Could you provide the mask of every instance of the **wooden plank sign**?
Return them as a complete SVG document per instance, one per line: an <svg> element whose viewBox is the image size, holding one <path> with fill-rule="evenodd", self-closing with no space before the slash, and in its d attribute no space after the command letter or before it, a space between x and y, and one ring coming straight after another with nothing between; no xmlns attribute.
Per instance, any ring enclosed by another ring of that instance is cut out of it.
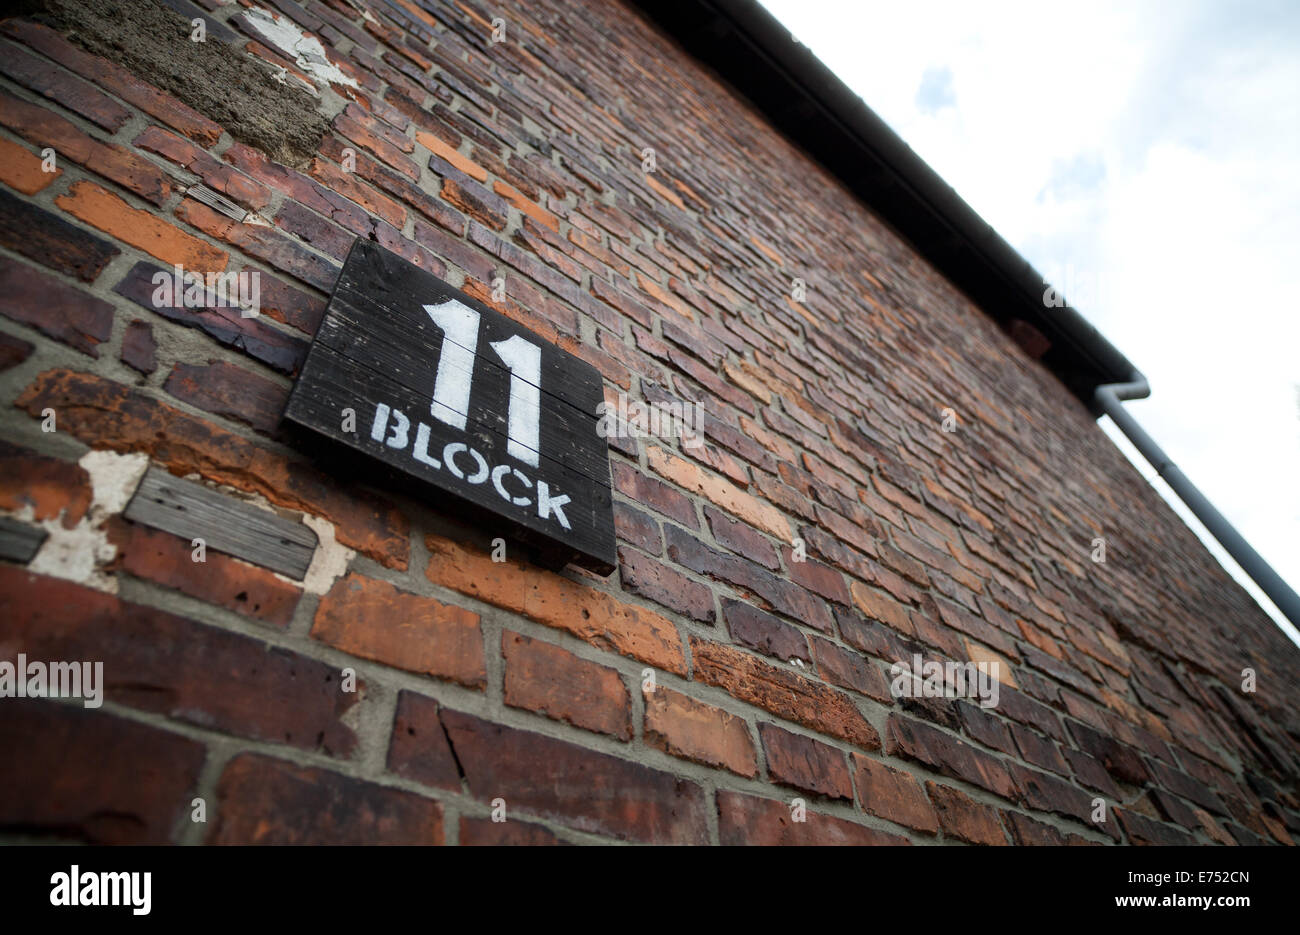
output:
<svg viewBox="0 0 1300 935"><path fill-rule="evenodd" d="M283 416L289 423L383 465L427 495L435 506L471 516L487 531L524 542L548 565L572 561L604 575L614 569L615 551L607 441L599 434L597 407L603 400L602 379L593 366L543 340L503 315L375 243L357 239L349 253Z"/></svg>

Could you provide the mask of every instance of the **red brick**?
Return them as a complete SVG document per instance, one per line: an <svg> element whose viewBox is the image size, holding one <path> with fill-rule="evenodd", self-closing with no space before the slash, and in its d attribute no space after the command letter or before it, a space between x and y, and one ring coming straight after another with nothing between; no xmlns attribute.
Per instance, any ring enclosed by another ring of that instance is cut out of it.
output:
<svg viewBox="0 0 1300 935"><path fill-rule="evenodd" d="M501 635L501 651L504 663L503 697L506 705L524 709L592 731L607 734L624 741L632 739L630 698L626 686L617 670L585 660L559 647L506 630Z"/></svg>
<svg viewBox="0 0 1300 935"><path fill-rule="evenodd" d="M613 506L615 532L618 539L636 546L650 555L657 556L662 554L663 546L662 535L658 521L649 515L621 501L614 501Z"/></svg>
<svg viewBox="0 0 1300 935"><path fill-rule="evenodd" d="M693 580L669 567L661 560L626 547L618 547L620 577L624 590L643 597L699 622L712 624L715 618L713 593L709 587Z"/></svg>
<svg viewBox="0 0 1300 935"><path fill-rule="evenodd" d="M750 779L758 773L755 748L746 722L741 718L663 686L657 686L653 692L644 693L645 709L643 730L645 742L671 755L708 766L723 768Z"/></svg>
<svg viewBox="0 0 1300 935"><path fill-rule="evenodd" d="M568 843L558 838L546 828L540 825L510 819L507 814L507 821L497 822L488 819L461 817L459 828L459 845L464 846L556 846Z"/></svg>
<svg viewBox="0 0 1300 935"><path fill-rule="evenodd" d="M0 440L0 508L15 511L30 507L33 511L32 519L39 521L61 517L64 528L72 528L82 519L90 505L92 494L89 475L78 464L43 455Z"/></svg>
<svg viewBox="0 0 1300 935"><path fill-rule="evenodd" d="M35 348L31 343L0 331L0 373L23 362L28 358Z"/></svg>
<svg viewBox="0 0 1300 935"><path fill-rule="evenodd" d="M432 556L426 573L431 581L554 628L561 629L601 649L608 649L684 676L685 664L679 633L670 620L650 610L622 602L611 595L519 561L493 562L488 554L465 547L442 537L430 535L425 540Z"/></svg>
<svg viewBox="0 0 1300 935"><path fill-rule="evenodd" d="M1110 824L1114 824L1116 818L1122 826L1130 844L1162 846L1186 846L1198 843L1192 835L1171 825L1153 820L1129 809L1120 809L1116 808Z"/></svg>
<svg viewBox="0 0 1300 935"><path fill-rule="evenodd" d="M470 182L460 182L447 178L442 181L441 197L457 209L497 230L504 230L507 219L507 205L501 198L482 186L475 185Z"/></svg>
<svg viewBox="0 0 1300 935"><path fill-rule="evenodd" d="M1020 796L1009 770L1016 765L999 760L961 739L922 722L907 718L895 713L889 716L886 737L885 752L921 763L942 774L971 783L1012 801L1018 801Z"/></svg>
<svg viewBox="0 0 1300 935"><path fill-rule="evenodd" d="M812 644L818 671L822 678L836 685L862 693L884 704L891 705L894 701L886 676L879 668L858 653L843 648L821 637L812 636Z"/></svg>
<svg viewBox="0 0 1300 935"><path fill-rule="evenodd" d="M181 592L210 604L283 628L288 625L301 596L301 589L271 572L214 551L207 551L203 563L193 562L193 545L187 540L115 517L108 525L110 541L117 547L117 553L109 567Z"/></svg>
<svg viewBox="0 0 1300 935"><path fill-rule="evenodd" d="M786 548L787 567L791 580L807 589L816 593L828 600L847 605L852 603L849 590L842 575L837 571L815 560L794 561L791 557L790 550Z"/></svg>
<svg viewBox="0 0 1300 935"><path fill-rule="evenodd" d="M353 573L339 579L320 601L310 635L352 655L413 672L449 679L471 688L483 689L487 683L482 634L477 613L398 589L388 583Z"/></svg>
<svg viewBox="0 0 1300 935"><path fill-rule="evenodd" d="M46 406L58 410L59 430L94 446L121 452L143 451L178 475L197 473L212 481L263 495L274 504L327 517L335 524L339 541L390 567L405 570L409 554L407 519L389 504L370 495L350 489L304 465L134 391L97 376L57 368L40 374L15 403L36 418Z"/></svg>
<svg viewBox="0 0 1300 935"><path fill-rule="evenodd" d="M197 229L229 244L277 269L325 292L331 292L340 268L337 264L309 250L286 235L266 226L240 223L192 199L185 199L175 209L175 216Z"/></svg>
<svg viewBox="0 0 1300 935"><path fill-rule="evenodd" d="M795 627L767 613L742 602L723 597L722 606L729 633L735 642L785 662L795 659L811 662L807 637Z"/></svg>
<svg viewBox="0 0 1300 935"><path fill-rule="evenodd" d="M288 399L289 389L225 361L210 362L206 365L175 364L164 384L164 389L173 396L191 405L217 415L244 423L261 433L269 435L275 432Z"/></svg>
<svg viewBox="0 0 1300 935"><path fill-rule="evenodd" d="M651 768L537 734L495 724L470 715L443 709L440 717L472 796L484 802L503 797L509 813L537 816L579 830L653 844L701 844L707 840L704 790L694 783Z"/></svg>
<svg viewBox="0 0 1300 935"><path fill-rule="evenodd" d="M829 845L856 846L904 845L911 843L905 838L806 809L804 822L794 822L789 803L720 790L717 794L719 825L719 842L725 846L745 845L784 846Z"/></svg>
<svg viewBox="0 0 1300 935"><path fill-rule="evenodd" d="M258 754L238 754L226 766L217 785L217 815L207 839L209 844L350 845L365 844L432 845L443 844L443 811L440 803L397 789L315 768L303 767Z"/></svg>
<svg viewBox="0 0 1300 935"><path fill-rule="evenodd" d="M104 662L104 700L162 714L203 728L345 757L355 749L357 737L342 720L361 694L341 691L337 669L286 650L269 647L259 640L228 632L55 578L36 575L10 566L0 566L0 644L36 659L90 659Z"/></svg>
<svg viewBox="0 0 1300 935"><path fill-rule="evenodd" d="M773 781L833 799L853 800L853 788L843 751L805 736L793 733L768 723L759 723L758 728L766 759L768 774Z"/></svg>
<svg viewBox="0 0 1300 935"><path fill-rule="evenodd" d="M922 832L936 833L939 827L937 814L924 792L919 781L910 774L854 752L852 759L860 807L870 814Z"/></svg>
<svg viewBox="0 0 1300 935"><path fill-rule="evenodd" d="M156 353L156 345L150 324L139 319L133 319L129 324L124 334L120 355L121 360L143 375L150 375L157 368Z"/></svg>
<svg viewBox="0 0 1300 935"><path fill-rule="evenodd" d="M131 113L88 83L21 49L6 44L0 57L0 72L21 85L57 103L96 124L112 135L129 120Z"/></svg>
<svg viewBox="0 0 1300 935"><path fill-rule="evenodd" d="M747 524L730 518L716 510L706 506L703 511L715 540L721 546L771 570L778 570L780 566L776 548L768 538Z"/></svg>
<svg viewBox="0 0 1300 935"><path fill-rule="evenodd" d="M76 839L91 844L171 844L172 829L182 814L188 812L205 758L204 746L192 740L97 710L43 700L6 698L0 724L0 749L7 751L5 768L0 771L0 827L62 839Z"/></svg>
<svg viewBox="0 0 1300 935"><path fill-rule="evenodd" d="M1081 836L1064 832L1054 826L1016 812L1005 810L1001 812L1004 825L1009 831L1011 840L1014 844L1022 846L1037 845L1043 846L1088 845L1094 843Z"/></svg>
<svg viewBox="0 0 1300 935"><path fill-rule="evenodd" d="M14 321L33 327L44 334L94 358L99 357L98 346L111 336L114 310L111 304L65 284L20 262L0 256L0 313Z"/></svg>
<svg viewBox="0 0 1300 935"><path fill-rule="evenodd" d="M203 151L187 140L157 126L149 126L133 140L133 145L140 149L158 154L198 176L206 186L250 210L259 211L267 207L271 200L271 192L267 187Z"/></svg>
<svg viewBox="0 0 1300 935"><path fill-rule="evenodd" d="M1081 790L1051 774L1035 771L1014 763L1009 768L1020 793L1020 798L1027 808L1073 818L1090 827L1115 838L1119 837L1111 802L1106 805L1106 821L1099 823L1091 822L1094 795Z"/></svg>
<svg viewBox="0 0 1300 935"><path fill-rule="evenodd" d="M400 691L398 698L386 763L388 771L429 786L457 792L461 791L461 774L446 734L439 719L439 704L435 701L408 691Z"/></svg>
<svg viewBox="0 0 1300 935"><path fill-rule="evenodd" d="M816 731L842 739L868 750L877 749L880 743L878 733L845 695L822 684L765 662L750 654L691 636L691 649L694 665L694 679L723 689L734 697Z"/></svg>
<svg viewBox="0 0 1300 935"><path fill-rule="evenodd" d="M171 195L172 187L167 176L151 162L116 144L104 143L84 134L69 121L37 105L0 93L0 124L42 148L53 147L61 160L69 160L124 187L156 205L161 205Z"/></svg>
<svg viewBox="0 0 1300 935"><path fill-rule="evenodd" d="M649 447L647 451L647 462L650 468L692 493L700 495L747 523L774 536L783 543L791 538L791 528L787 519L773 506L757 499L729 482L706 473L697 465L674 455L658 447Z"/></svg>
<svg viewBox="0 0 1300 935"><path fill-rule="evenodd" d="M324 314L327 304L325 300L293 287L275 277L260 271L260 300L262 312L275 320L289 325L310 336L314 335ZM244 273L256 271L255 267L243 266Z"/></svg>
<svg viewBox="0 0 1300 935"><path fill-rule="evenodd" d="M954 837L972 844L995 845L1006 845L1008 840L999 823L997 810L977 802L958 789L928 781L926 785L939 818L940 824L946 836Z"/></svg>
<svg viewBox="0 0 1300 935"><path fill-rule="evenodd" d="M635 467L620 461L613 461L612 472L615 488L630 500L661 514L692 530L698 529L698 521L693 503L689 498L662 482L644 475Z"/></svg>
<svg viewBox="0 0 1300 935"><path fill-rule="evenodd" d="M219 126L180 102L143 81L127 69L81 50L48 28L24 20L9 20L4 26L4 31L87 79L205 146L216 143L222 131Z"/></svg>
<svg viewBox="0 0 1300 935"><path fill-rule="evenodd" d="M187 270L200 273L219 272L226 269L228 254L146 211L134 209L120 198L92 183L80 181L73 184L67 193L58 197L54 202L65 211L95 227L170 264L179 264Z"/></svg>

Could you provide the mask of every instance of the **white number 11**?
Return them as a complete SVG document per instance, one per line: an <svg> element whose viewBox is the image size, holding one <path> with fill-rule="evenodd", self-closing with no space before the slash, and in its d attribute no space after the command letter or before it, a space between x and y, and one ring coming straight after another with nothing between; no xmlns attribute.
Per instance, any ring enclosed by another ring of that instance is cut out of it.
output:
<svg viewBox="0 0 1300 935"><path fill-rule="evenodd" d="M449 300L440 304L423 306L432 321L445 335L438 363L430 411L434 418L463 431L466 427L474 362L476 358L480 320L480 313L455 300ZM516 334L509 339L491 343L492 348L511 373L508 409L508 454L534 467L539 466L541 348Z"/></svg>

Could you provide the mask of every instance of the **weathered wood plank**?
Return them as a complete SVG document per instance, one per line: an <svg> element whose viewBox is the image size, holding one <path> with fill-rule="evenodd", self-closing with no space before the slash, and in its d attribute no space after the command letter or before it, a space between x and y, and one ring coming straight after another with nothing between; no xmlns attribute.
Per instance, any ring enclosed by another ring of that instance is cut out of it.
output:
<svg viewBox="0 0 1300 935"><path fill-rule="evenodd" d="M198 483L174 477L164 470L151 466L137 488L124 513L127 519L160 529L187 540L202 539L207 548L257 564L298 580L304 579L317 543L317 537L310 528L220 493Z"/></svg>
<svg viewBox="0 0 1300 935"><path fill-rule="evenodd" d="M48 536L48 531L7 517L0 517L0 558L25 564L33 558Z"/></svg>

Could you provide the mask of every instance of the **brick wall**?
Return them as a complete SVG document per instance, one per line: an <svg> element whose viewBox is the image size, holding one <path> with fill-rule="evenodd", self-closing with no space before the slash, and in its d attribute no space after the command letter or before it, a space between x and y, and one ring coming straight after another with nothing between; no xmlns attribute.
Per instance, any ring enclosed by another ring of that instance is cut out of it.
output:
<svg viewBox="0 0 1300 935"><path fill-rule="evenodd" d="M208 40L196 52L185 21L141 0L129 16L150 17L152 59L96 39L94 22L71 29L59 3L0 27L0 510L49 536L30 563L0 562L0 658L103 660L106 704L0 699L0 828L14 838L197 842L296 841L779 843L1290 843L1299 829L1300 657L1057 382L838 184L634 12L615 4L266 0L282 28L320 37L326 62L296 61L255 24L274 21L256 8L210 0ZM615 439L611 454L620 568L609 578L491 559L494 530L457 525L437 508L310 462L278 428L279 413L353 238L372 238L596 365L613 397L703 403L705 446ZM313 527L321 539L305 582L215 552L193 563L190 542L123 518L122 507L150 463ZM917 653L934 660L1001 661L1000 703L893 697L888 667ZM260 272L262 316L153 304L151 274L178 262L190 270ZM229 66L287 101L261 125L240 107ZM186 193L200 181L249 213L236 221ZM198 54L225 57L204 84L167 65ZM329 124L314 151L299 152L296 109ZM506 42L491 42L493 16L505 19ZM41 171L44 148L57 151L57 172ZM1244 668L1257 672L1257 692L1241 691ZM1107 541L1106 563L1091 561L1096 537ZM804 302L791 300L792 278L808 283Z"/></svg>

